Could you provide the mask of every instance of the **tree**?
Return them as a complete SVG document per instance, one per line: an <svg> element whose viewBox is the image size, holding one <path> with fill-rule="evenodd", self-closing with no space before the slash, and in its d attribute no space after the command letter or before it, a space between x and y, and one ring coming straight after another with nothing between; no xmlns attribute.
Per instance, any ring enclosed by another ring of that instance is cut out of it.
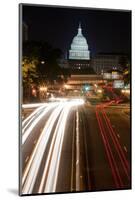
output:
<svg viewBox="0 0 135 200"><path fill-rule="evenodd" d="M66 70L62 69L59 64L59 60L60 60L62 55L62 51L60 49L56 48L55 49L50 46L49 44L44 42L45 43L42 43L40 50L40 58L41 62L43 59L44 63L40 62L39 63L37 67L38 71L40 75L40 79L42 80L43 79L47 82L51 83L52 85L55 82L62 82L64 78L65 81L67 77L67 75Z"/></svg>
<svg viewBox="0 0 135 200"><path fill-rule="evenodd" d="M29 83L33 83L35 78L39 77L38 76L36 66L38 62L39 61L33 58L24 57L22 63L22 71L23 83L26 84L29 82Z"/></svg>
<svg viewBox="0 0 135 200"><path fill-rule="evenodd" d="M62 51L59 49L55 48L55 49L49 44L45 42L40 42L31 41L27 42L23 42L23 50L22 69L23 83L24 99L26 99L30 100L30 89L32 85L36 85L37 89L40 85L45 84L54 84L57 82L61 83L65 81L66 80L68 75L67 71L62 69L59 65L59 59L60 59L62 55Z"/></svg>
<svg viewBox="0 0 135 200"><path fill-rule="evenodd" d="M23 97L24 101L30 101L31 93L31 89L32 83L33 85L38 77L36 66L38 62L38 60L34 58L24 57L22 61L22 74L23 90Z"/></svg>
<svg viewBox="0 0 135 200"><path fill-rule="evenodd" d="M124 77L124 81L125 85L128 85L130 82L130 77L131 79L130 74L130 64L128 63L125 68L123 75Z"/></svg>
<svg viewBox="0 0 135 200"><path fill-rule="evenodd" d="M124 56L124 55L120 57L119 60L119 64L122 70L124 70L127 64L128 60L127 56Z"/></svg>

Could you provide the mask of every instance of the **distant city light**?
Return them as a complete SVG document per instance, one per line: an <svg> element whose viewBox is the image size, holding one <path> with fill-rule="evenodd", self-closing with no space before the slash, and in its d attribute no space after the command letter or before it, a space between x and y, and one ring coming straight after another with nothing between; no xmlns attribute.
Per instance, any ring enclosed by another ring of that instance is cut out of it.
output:
<svg viewBox="0 0 135 200"><path fill-rule="evenodd" d="M85 89L87 91L91 88L88 86L86 86Z"/></svg>
<svg viewBox="0 0 135 200"><path fill-rule="evenodd" d="M45 64L45 61L41 61L41 64Z"/></svg>
<svg viewBox="0 0 135 200"><path fill-rule="evenodd" d="M100 89L97 90L98 93L102 93L102 90Z"/></svg>
<svg viewBox="0 0 135 200"><path fill-rule="evenodd" d="M130 89L123 89L120 91L124 94L130 94Z"/></svg>
<svg viewBox="0 0 135 200"><path fill-rule="evenodd" d="M90 90L90 86L91 85L87 84L83 86L83 90L85 91L89 91Z"/></svg>
<svg viewBox="0 0 135 200"><path fill-rule="evenodd" d="M32 89L32 95L36 96L36 89Z"/></svg>
<svg viewBox="0 0 135 200"><path fill-rule="evenodd" d="M47 91L47 87L43 86L42 86L38 89L42 92L46 92Z"/></svg>
<svg viewBox="0 0 135 200"><path fill-rule="evenodd" d="M70 85L65 84L64 87L65 89L69 89L70 87Z"/></svg>

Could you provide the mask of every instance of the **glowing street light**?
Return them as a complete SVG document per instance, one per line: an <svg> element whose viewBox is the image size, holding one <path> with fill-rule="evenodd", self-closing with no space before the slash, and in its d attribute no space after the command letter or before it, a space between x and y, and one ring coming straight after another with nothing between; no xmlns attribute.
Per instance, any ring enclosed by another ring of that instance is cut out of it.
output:
<svg viewBox="0 0 135 200"><path fill-rule="evenodd" d="M32 95L36 96L36 89L32 89Z"/></svg>
<svg viewBox="0 0 135 200"><path fill-rule="evenodd" d="M41 61L41 64L45 64L45 61Z"/></svg>
<svg viewBox="0 0 135 200"><path fill-rule="evenodd" d="M123 89L120 91L124 94L130 94L130 90L128 89Z"/></svg>
<svg viewBox="0 0 135 200"><path fill-rule="evenodd" d="M97 90L98 93L102 93L102 90L100 89Z"/></svg>
<svg viewBox="0 0 135 200"><path fill-rule="evenodd" d="M88 91L89 90L89 86L85 86L85 90Z"/></svg>
<svg viewBox="0 0 135 200"><path fill-rule="evenodd" d="M47 91L47 87L43 86L42 86L38 89L42 92L46 92Z"/></svg>
<svg viewBox="0 0 135 200"><path fill-rule="evenodd" d="M64 83L64 88L67 89L71 88L70 87L69 85L65 84Z"/></svg>

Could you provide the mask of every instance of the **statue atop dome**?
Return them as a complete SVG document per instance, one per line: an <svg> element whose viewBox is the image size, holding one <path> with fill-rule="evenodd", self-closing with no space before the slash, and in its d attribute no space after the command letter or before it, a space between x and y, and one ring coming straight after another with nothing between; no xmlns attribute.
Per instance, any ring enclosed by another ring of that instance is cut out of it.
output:
<svg viewBox="0 0 135 200"><path fill-rule="evenodd" d="M82 35L82 31L81 24L79 21L78 33L78 35Z"/></svg>

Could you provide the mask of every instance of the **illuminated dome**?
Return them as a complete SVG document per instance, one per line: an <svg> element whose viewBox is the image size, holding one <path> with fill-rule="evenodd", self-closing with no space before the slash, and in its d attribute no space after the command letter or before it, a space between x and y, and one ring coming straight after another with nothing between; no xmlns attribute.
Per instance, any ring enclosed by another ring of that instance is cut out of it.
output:
<svg viewBox="0 0 135 200"><path fill-rule="evenodd" d="M79 23L78 33L73 39L72 41L71 48L69 51L69 59L82 60L89 60L90 58L90 53L88 49L88 45L86 40L84 36L82 35L82 31L81 26Z"/></svg>

